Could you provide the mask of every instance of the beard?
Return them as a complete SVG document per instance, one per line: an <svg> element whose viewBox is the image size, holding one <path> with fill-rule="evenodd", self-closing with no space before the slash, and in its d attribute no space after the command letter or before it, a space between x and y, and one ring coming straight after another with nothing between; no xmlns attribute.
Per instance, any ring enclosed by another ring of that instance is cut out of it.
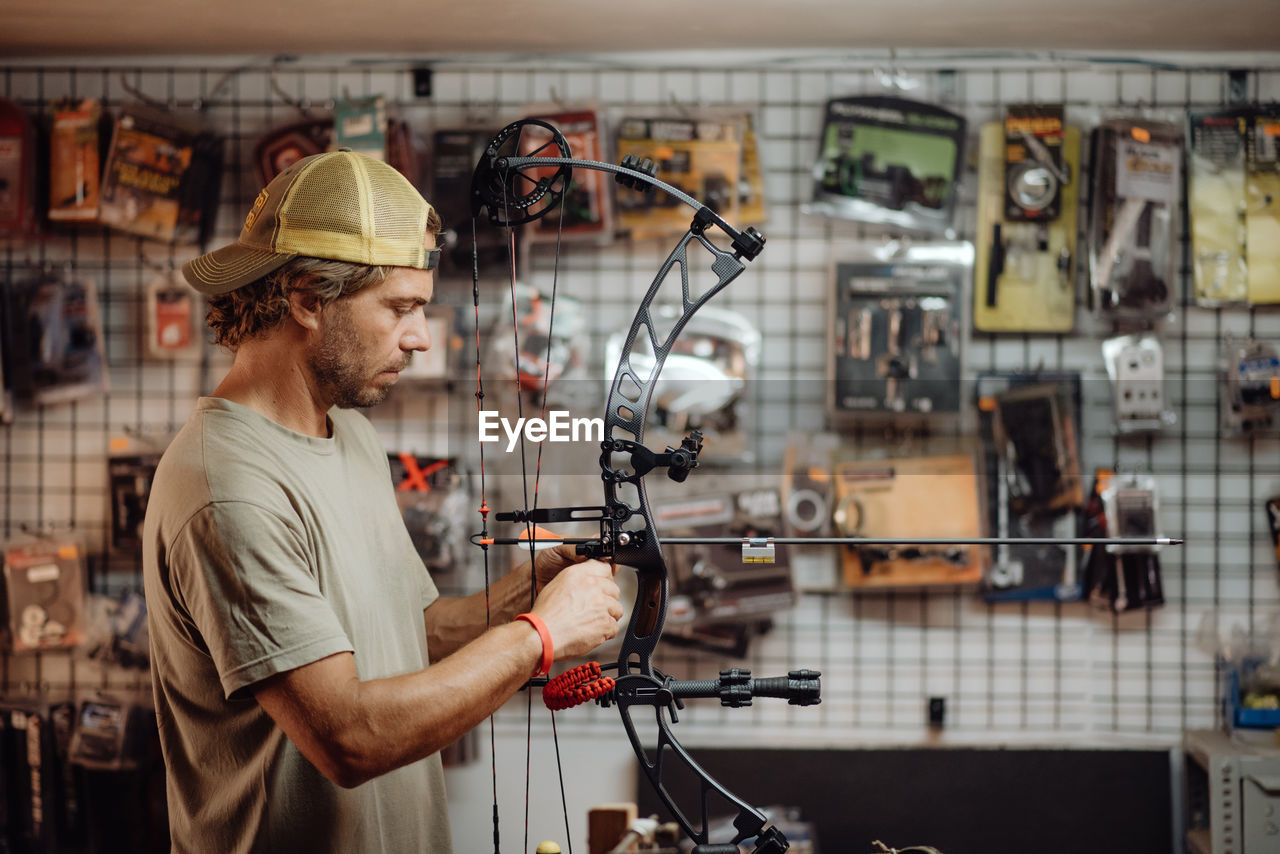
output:
<svg viewBox="0 0 1280 854"><path fill-rule="evenodd" d="M371 407L384 401L390 393L391 383L384 386L374 385L372 381L381 371L402 368L403 366L382 367L374 364L364 351L347 306L338 301L330 304L328 313L329 317L320 341L308 358L308 364L320 390L331 403L341 408Z"/></svg>

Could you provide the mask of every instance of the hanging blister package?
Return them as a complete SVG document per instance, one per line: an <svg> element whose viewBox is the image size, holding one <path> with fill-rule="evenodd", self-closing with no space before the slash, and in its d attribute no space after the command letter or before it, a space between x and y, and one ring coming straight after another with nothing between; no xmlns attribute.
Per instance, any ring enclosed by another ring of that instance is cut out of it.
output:
<svg viewBox="0 0 1280 854"><path fill-rule="evenodd" d="M1149 335L1125 335L1111 338L1103 342L1102 349L1109 377L1113 385L1113 397L1117 433L1124 434L1160 431L1175 420L1175 414L1167 407L1164 392L1164 372L1163 349L1158 339Z"/></svg>
<svg viewBox="0 0 1280 854"><path fill-rule="evenodd" d="M1256 111L1246 139L1246 178L1245 219L1248 260L1248 300L1254 304L1280 304L1280 108L1273 105Z"/></svg>
<svg viewBox="0 0 1280 854"><path fill-rule="evenodd" d="M1221 428L1225 435L1243 435L1269 431L1275 427L1280 406L1280 358L1272 345L1250 339L1239 340L1229 335L1224 339L1221 365L1222 393L1220 397Z"/></svg>
<svg viewBox="0 0 1280 854"><path fill-rule="evenodd" d="M73 648L79 644L83 635L82 617L86 588L83 549L75 541L64 539L47 539L29 542L8 544L3 550L4 591L7 604L6 626L10 648L14 653Z"/></svg>
<svg viewBox="0 0 1280 854"><path fill-rule="evenodd" d="M0 238L27 236L36 230L35 149L36 134L30 121L18 103L0 97Z"/></svg>
<svg viewBox="0 0 1280 854"><path fill-rule="evenodd" d="M1179 127L1168 122L1131 118L1109 119L1093 131L1093 193L1089 234L1089 252L1092 307L1102 315L1124 321L1149 322L1169 314L1174 304L1177 278L1177 212L1181 181L1182 137Z"/></svg>
<svg viewBox="0 0 1280 854"><path fill-rule="evenodd" d="M201 332L203 326L200 316L201 297L176 270L156 276L147 286L146 299L147 354L154 359L194 360L199 358L202 343Z"/></svg>
<svg viewBox="0 0 1280 854"><path fill-rule="evenodd" d="M1013 106L1003 124L993 123L982 127L978 187L978 239L976 247L974 290L974 328L986 332L1070 332L1075 319L1075 273L1080 133L1076 127L1063 127L1061 106L1037 105Z"/></svg>
<svg viewBox="0 0 1280 854"><path fill-rule="evenodd" d="M739 313L708 305L690 319L668 355L653 394L647 424L647 439L654 447L678 447L691 430L700 430L706 446L699 456L700 461L741 462L751 460L751 441L745 425L753 424L751 382L759 362L762 338L755 326ZM611 385L628 333L620 330L605 342L605 381ZM630 358L630 368L640 376L649 375L655 358L646 336L640 336ZM668 329L680 316L680 307L663 304L652 310L655 329Z"/></svg>
<svg viewBox="0 0 1280 854"><path fill-rule="evenodd" d="M1191 231L1192 265L1195 299L1200 304L1209 306L1243 302L1247 299L1246 229L1243 219L1245 207L1245 132L1251 120L1252 108L1235 107L1211 112L1193 112L1189 114L1188 205Z"/></svg>
<svg viewBox="0 0 1280 854"><path fill-rule="evenodd" d="M222 139L174 115L142 105L125 106L116 122L100 185L99 222L117 230L161 241L184 243L206 243L215 218L222 167Z"/></svg>
<svg viewBox="0 0 1280 854"><path fill-rule="evenodd" d="M1079 373L1035 372L984 372L976 379L980 434L986 451L984 489L994 536L1016 540L994 548L994 560L985 575L983 597L989 601L1036 599L1077 600L1080 596L1076 550L1070 546L1016 543L1023 538L1068 538L1076 535L1078 509L1083 500L1079 461L1081 379Z"/></svg>
<svg viewBox="0 0 1280 854"><path fill-rule="evenodd" d="M64 99L54 104L52 131L50 137L49 191L49 220L56 222L92 223L98 219L101 170L101 154L100 133L103 115L99 102L93 99Z"/></svg>
<svg viewBox="0 0 1280 854"><path fill-rule="evenodd" d="M1085 546L1082 575L1086 592L1091 604L1100 609L1118 613L1164 604L1162 576L1158 554L1159 546L1113 544L1105 547ZM1157 538L1163 536L1159 522L1157 483L1151 475L1114 472L1110 470L1097 470L1093 491L1084 507L1081 535L1086 537Z"/></svg>
<svg viewBox="0 0 1280 854"><path fill-rule="evenodd" d="M464 566L468 546L467 535L472 503L470 478L454 458L423 457L406 452L388 453L388 461L396 491L397 503L415 548L426 566L433 572L452 572Z"/></svg>
<svg viewBox="0 0 1280 854"><path fill-rule="evenodd" d="M473 263L481 270L496 269L509 265L505 231L498 229L481 228L477 230L472 229L471 187L475 166L498 131L490 126L440 128L431 135L431 192L427 196L440 216L445 231L438 243L445 249L436 277L471 276Z"/></svg>
<svg viewBox="0 0 1280 854"><path fill-rule="evenodd" d="M967 120L939 106L886 96L837 97L827 102L814 173L814 196L809 211L845 219L893 226L951 236L957 183L962 173Z"/></svg>
<svg viewBox="0 0 1280 854"><path fill-rule="evenodd" d="M858 414L956 413L961 405L961 331L964 327L964 288L972 273L973 253L972 244L944 242L925 244L868 244L851 249L833 267L828 333L828 408L835 421L850 421Z"/></svg>
<svg viewBox="0 0 1280 854"><path fill-rule="evenodd" d="M833 464L836 502L832 520L841 538L933 537L971 539L982 535L981 475L973 452L923 456L870 458L864 448L839 452ZM970 584L980 582L988 555L979 545L887 545L846 546L841 552L844 585L849 589L860 590Z"/></svg>
<svg viewBox="0 0 1280 854"><path fill-rule="evenodd" d="M614 212L612 188L608 173L592 169L580 169L573 172L558 210L527 225L526 235L534 240L555 241L562 239L580 239L603 243L612 240L614 229ZM560 131L574 157L585 160L606 161L603 122L595 104L576 107L544 104L525 107L525 118L546 122ZM562 157L564 153L552 143L551 131L532 126L521 137L521 156ZM536 170L526 173L536 178L552 178L557 167L548 167L541 176Z"/></svg>
<svg viewBox="0 0 1280 854"><path fill-rule="evenodd" d="M675 624L755 623L794 606L796 597L789 566L787 547L767 545L768 556L754 556L739 543L689 546L671 557L671 596L668 618ZM778 489L771 487L760 488L663 501L653 520L662 537L688 537L767 540L783 533L783 510Z"/></svg>
<svg viewBox="0 0 1280 854"><path fill-rule="evenodd" d="M494 336L492 350L499 367L498 376L517 380L521 388L539 395L553 389L560 400L567 401L578 388L556 388L560 385L575 386L579 384L559 382L580 378L585 362L582 346L585 321L581 303L572 297L556 296L553 308L551 296L521 282L515 282L508 294L508 303L502 316L513 318L517 334Z"/></svg>
<svg viewBox="0 0 1280 854"><path fill-rule="evenodd" d="M720 120L705 120L693 117L626 117L618 122L617 151L619 158L630 157L650 161L657 166L657 177L700 202L729 222L741 222L739 211L739 183L742 172L744 124L741 115ZM683 233L690 225L687 210L679 200L659 189L617 187L618 224L636 240Z"/></svg>

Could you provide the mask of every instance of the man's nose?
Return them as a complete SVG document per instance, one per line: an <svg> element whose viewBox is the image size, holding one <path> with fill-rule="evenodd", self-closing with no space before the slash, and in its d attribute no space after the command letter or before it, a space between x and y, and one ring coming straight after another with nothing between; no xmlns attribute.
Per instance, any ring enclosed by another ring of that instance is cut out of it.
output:
<svg viewBox="0 0 1280 854"><path fill-rule="evenodd" d="M414 321L406 331L401 343L401 349L406 350L428 351L431 345L431 339L425 311L420 310L414 313Z"/></svg>

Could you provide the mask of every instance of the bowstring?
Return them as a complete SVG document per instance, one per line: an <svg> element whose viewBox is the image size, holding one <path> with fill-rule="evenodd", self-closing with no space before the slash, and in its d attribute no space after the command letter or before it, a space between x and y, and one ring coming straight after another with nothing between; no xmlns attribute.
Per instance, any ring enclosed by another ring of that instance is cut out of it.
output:
<svg viewBox="0 0 1280 854"><path fill-rule="evenodd" d="M476 366L476 386L477 416L479 420L484 397L481 363L481 341L480 328L477 214L473 213L471 221L472 242L473 301L475 317ZM483 442L479 446L479 459L481 502L478 510L482 519L481 544L483 555L486 629L492 628L492 617L490 591L490 572L488 548L483 542L488 539L487 523L489 511L486 498L486 474ZM489 726L493 800L492 811L494 854L500 854L500 839L496 760L495 714L490 714Z"/></svg>

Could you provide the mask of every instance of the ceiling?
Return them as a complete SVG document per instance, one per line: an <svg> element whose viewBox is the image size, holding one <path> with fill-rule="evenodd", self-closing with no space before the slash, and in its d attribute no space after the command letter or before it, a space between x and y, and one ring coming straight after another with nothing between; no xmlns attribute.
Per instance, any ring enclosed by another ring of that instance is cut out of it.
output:
<svg viewBox="0 0 1280 854"><path fill-rule="evenodd" d="M622 3L612 0L266 0L3 0L0 16L0 58L165 55L393 54L420 57L478 54L553 55L736 49L849 51L870 48L972 48L1125 51L1268 51L1280 49L1280 0L689 0Z"/></svg>

